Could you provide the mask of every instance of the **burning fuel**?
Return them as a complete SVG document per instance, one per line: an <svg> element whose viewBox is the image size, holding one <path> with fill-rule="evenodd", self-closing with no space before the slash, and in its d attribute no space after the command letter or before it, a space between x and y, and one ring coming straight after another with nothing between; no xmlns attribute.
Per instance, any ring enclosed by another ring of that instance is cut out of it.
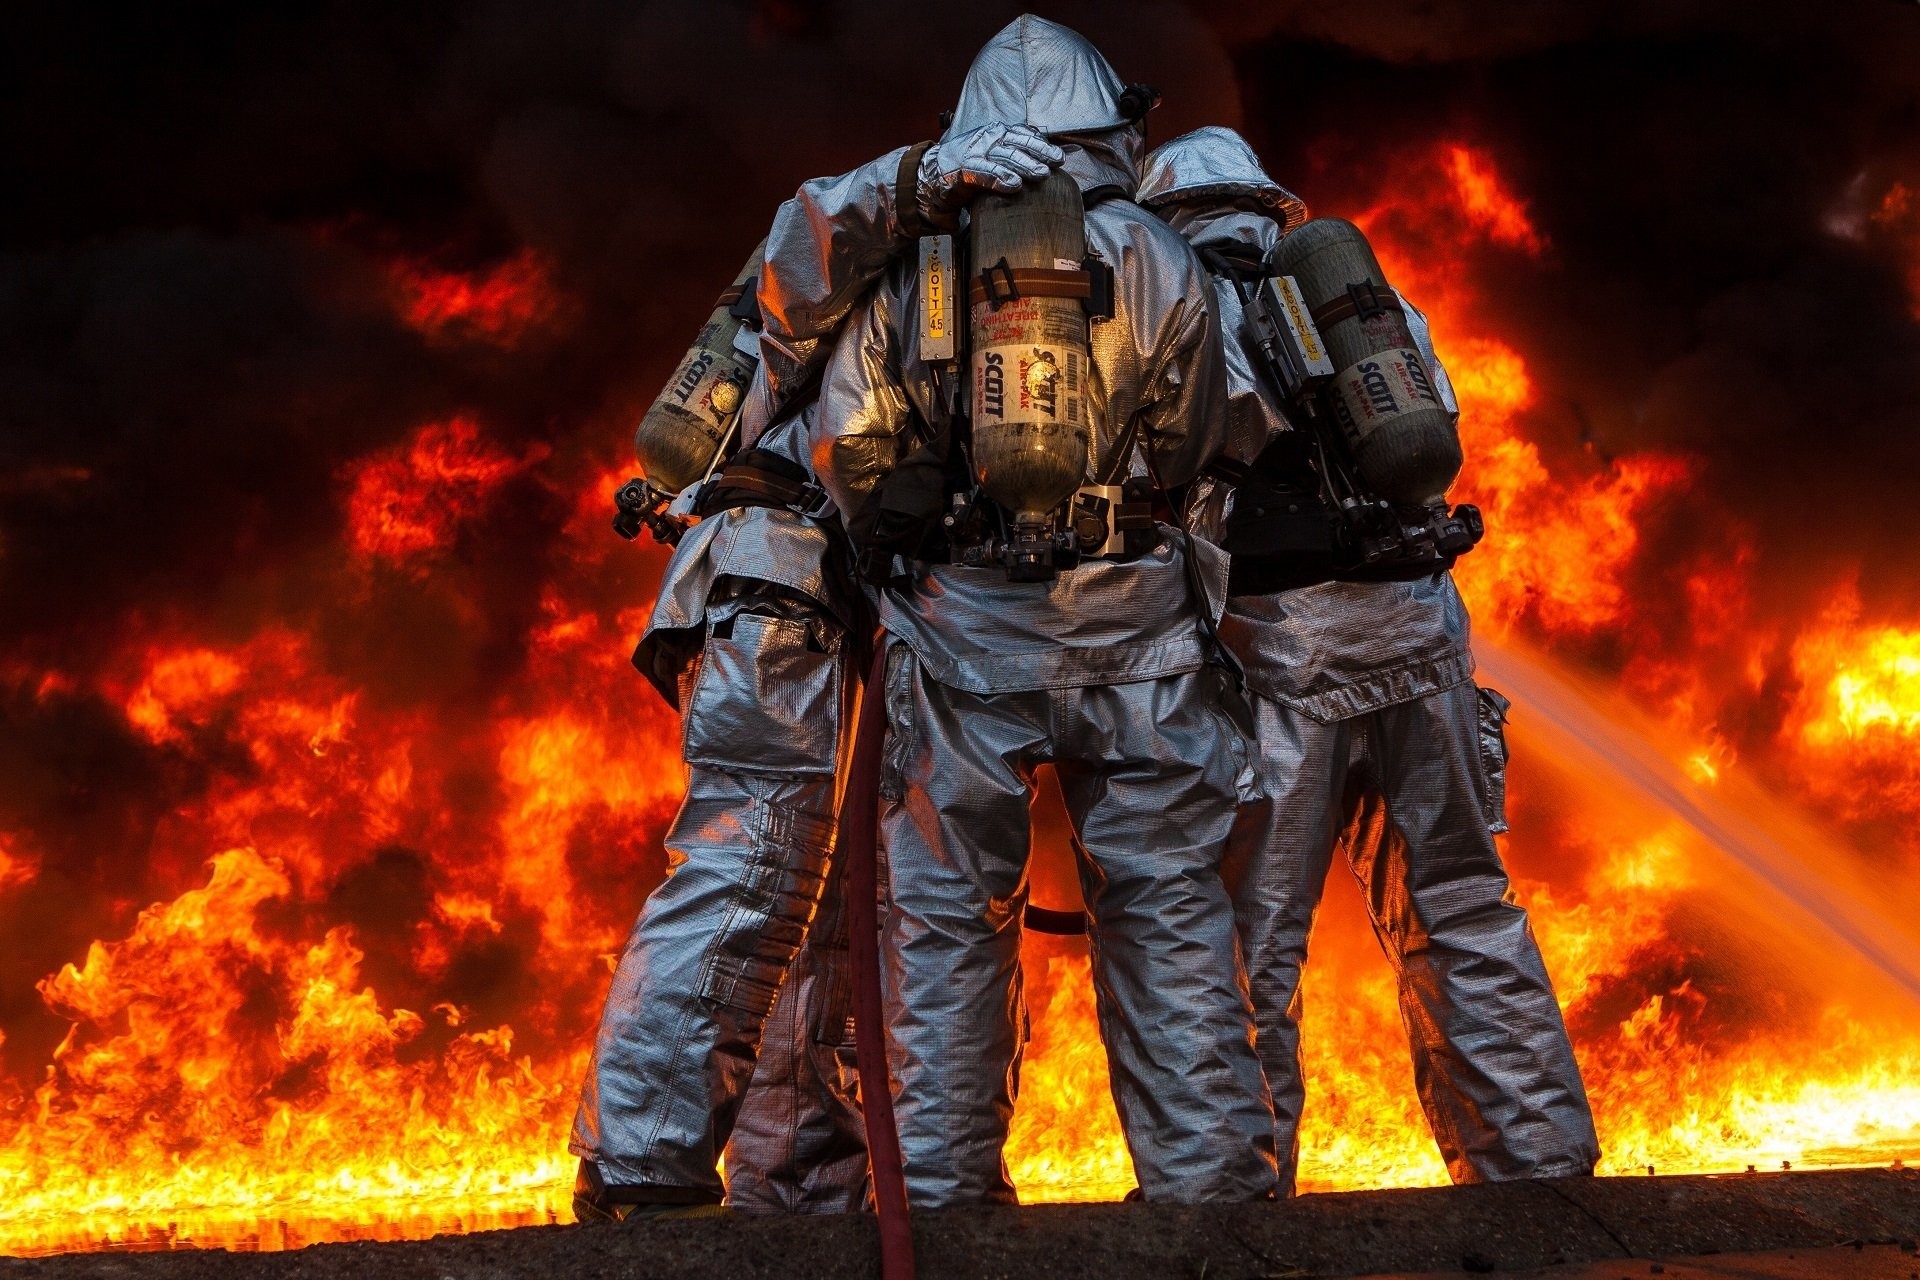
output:
<svg viewBox="0 0 1920 1280"><path fill-rule="evenodd" d="M626 664L661 565L604 528L632 423L667 370L632 371L640 338L683 341L690 314L649 297L588 301L585 275L629 249L611 232L582 267L548 248L454 255L369 249L324 294L346 334L397 334L404 360L355 335L296 377L237 320L218 340L248 354L222 376L252 389L244 413L173 390L198 415L228 412L244 449L187 431L163 449L254 478L153 521L95 522L81 501L150 445L151 422L81 462L52 451L0 476L0 502L70 540L58 557L0 523L7 603L31 599L64 626L0 641L0 930L0 1252L188 1239L256 1248L564 1219L566 1136L594 1012L639 901L663 873L658 839L682 788L674 720ZM1541 304L1634 316L1640 297L1580 260L1582 228L1499 139L1465 128L1408 135L1344 188L1336 167L1286 176L1321 208L1355 217L1398 285L1427 311L1461 399L1467 468L1453 494L1485 510L1490 537L1461 564L1485 680L1514 695L1513 828L1504 848L1568 1014L1611 1174L1920 1160L1920 978L1910 904L1920 888L1920 601L1894 585L1834 501L1832 547L1786 551L1785 510L1717 440L1766 418L1785 381L1752 390L1726 352L1741 298L1591 350ZM1352 891L1334 886L1306 976L1304 1190L1438 1183L1446 1177L1415 1100L1391 979ZM1024 957L1033 1030L1009 1162L1027 1200L1116 1199L1132 1186L1095 1025L1084 942L1030 937ZM1884 279L1900 329L1879 332L1856 380L1910 361L1920 297L1920 172L1900 155L1803 166L1800 216L1847 271ZM510 189L517 226L580 229L613 207L555 210L520 171L545 124L518 118L489 143L486 179ZM1840 452L1870 420L1876 449L1913 433L1912 401L1825 394L1831 411L1793 416ZM1645 364L1640 346L1674 345L1697 318L1699 339L1678 371ZM562 337L601 332L618 359L553 358ZM752 241L758 210L708 256L724 275ZM232 246L184 237L165 251L226 265ZM183 362L164 348L124 379L157 379ZM126 491L162 503L180 469ZM1837 460L1804 467L1815 507ZM346 262L353 232L311 232ZM1893 456L1864 452L1847 474L1863 477Z"/></svg>

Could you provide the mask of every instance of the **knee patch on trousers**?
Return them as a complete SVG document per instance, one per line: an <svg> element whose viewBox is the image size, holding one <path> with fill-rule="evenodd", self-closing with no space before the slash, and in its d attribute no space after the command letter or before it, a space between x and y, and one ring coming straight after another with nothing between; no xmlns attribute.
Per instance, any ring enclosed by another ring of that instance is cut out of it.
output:
<svg viewBox="0 0 1920 1280"><path fill-rule="evenodd" d="M831 818L760 800L755 803L752 820L753 845L737 891L702 972L699 994L710 1001L765 1017L771 1009L785 975L804 940L819 899L834 829Z"/></svg>
<svg viewBox="0 0 1920 1280"><path fill-rule="evenodd" d="M1506 810L1506 779L1509 755L1505 732L1511 701L1491 687L1477 686L1479 756L1486 788L1484 805L1487 829L1495 835L1509 832Z"/></svg>
<svg viewBox="0 0 1920 1280"><path fill-rule="evenodd" d="M904 798L906 791L905 773L912 747L912 733L914 718L914 684L918 674L918 665L909 646L896 642L888 652L884 677L884 690L887 730L880 780L880 793L885 800L896 802Z"/></svg>

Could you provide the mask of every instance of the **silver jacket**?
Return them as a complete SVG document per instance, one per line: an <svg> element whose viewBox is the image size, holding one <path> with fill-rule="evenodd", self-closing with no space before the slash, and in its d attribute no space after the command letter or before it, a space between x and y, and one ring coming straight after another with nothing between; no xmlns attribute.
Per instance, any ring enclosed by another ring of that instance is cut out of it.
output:
<svg viewBox="0 0 1920 1280"><path fill-rule="evenodd" d="M1449 574L1407 583L1328 583L1228 601L1220 637L1242 664L1250 689L1323 721L1333 721L1448 688L1473 674L1467 613ZM1271 251L1286 226L1304 219L1305 205L1262 173L1249 148L1231 130L1207 128L1165 144L1150 156L1140 197L1198 249ZM1292 429L1262 367L1237 288L1229 278L1214 279L1214 306L1220 317L1229 391L1226 455L1251 463L1277 433ZM1203 477L1190 500L1190 528L1203 537L1218 541L1233 499L1229 486ZM1430 342L1424 317L1409 306L1409 317L1444 404L1457 415L1457 399ZM1259 200L1267 215L1220 203L1243 195Z"/></svg>
<svg viewBox="0 0 1920 1280"><path fill-rule="evenodd" d="M763 326L759 336L766 395L748 398L743 419L743 441L751 446L764 424L778 417L815 378L832 348L832 338L869 287L914 240L896 203L901 160L911 148L901 147L843 175L807 181L777 212L766 245L758 290Z"/></svg>

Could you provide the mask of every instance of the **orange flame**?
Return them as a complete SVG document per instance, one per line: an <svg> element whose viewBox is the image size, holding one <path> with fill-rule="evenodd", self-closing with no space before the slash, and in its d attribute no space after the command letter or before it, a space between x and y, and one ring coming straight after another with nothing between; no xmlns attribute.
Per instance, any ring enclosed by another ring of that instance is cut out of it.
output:
<svg viewBox="0 0 1920 1280"><path fill-rule="evenodd" d="M606 534L606 496L626 471L596 458L564 481L571 510L551 579L528 606L523 667L466 712L400 709L328 668L326 643L282 623L238 641L211 628L133 635L97 674L0 669L0 690L39 700L103 699L138 742L205 767L208 783L157 829L150 862L166 893L39 986L67 1034L30 1088L0 1074L0 1251L191 1239L253 1248L540 1221L565 1213L565 1134L610 956L662 867L657 838L683 787L673 718L625 666L625 648L643 624L661 554L637 557ZM1633 589L1647 516L1695 482L1690 459L1641 452L1601 464L1556 434L1549 393L1472 280L1485 255L1546 259L1552 248L1486 148L1449 141L1398 157L1390 196L1361 215L1393 281L1427 309L1462 402L1469 466L1456 495L1486 509L1491 535L1459 572L1483 630L1609 642L1630 655L1624 685L1661 708L1672 755L1704 780L1770 767L1762 742L1720 728L1726 690L1754 697L1788 651L1796 684L1777 746L1797 798L1846 817L1906 820L1920 812L1920 619L1869 622L1848 593L1796 635L1776 635L1751 617L1744 552L1684 571L1684 620L1652 617ZM1910 1009L1862 1016L1866 993L1819 987L1819 975L1742 976L1712 962L1716 945L1752 922L1715 923L1723 884L1692 837L1528 758L1521 707L1513 793L1518 831L1506 851L1566 1006L1612 1172L1739 1168L1750 1163L1857 1163L1920 1155L1920 1018ZM1301 1179L1307 1189L1436 1183L1445 1175L1414 1096L1393 984L1353 890L1331 886L1305 983L1308 1109ZM1083 946L1030 937L1023 951L1034 1027L1008 1164L1028 1200L1116 1198L1133 1182L1107 1088ZM542 447L515 455L460 416L343 471L345 530L334 574L344 600L396 565L411 586L458 563L454 550L510 483L548 484ZM485 277L399 276L411 320L430 334L514 334L539 321L537 259ZM39 894L53 878L42 851L0 832L0 895Z"/></svg>
<svg viewBox="0 0 1920 1280"><path fill-rule="evenodd" d="M1850 588L1838 594L1813 627L1792 645L1792 666L1801 686L1784 732L1799 755L1815 766L1805 771L1806 782L1815 793L1853 818L1893 814L1920 817L1920 628L1864 623L1858 594Z"/></svg>
<svg viewBox="0 0 1920 1280"><path fill-rule="evenodd" d="M472 418L458 417L420 428L407 445L362 459L345 470L350 489L346 502L351 546L362 558L400 561L448 546L462 524L482 513L500 486L549 454L545 445L533 445L518 459L481 438L479 426Z"/></svg>
<svg viewBox="0 0 1920 1280"><path fill-rule="evenodd" d="M501 346L513 345L535 327L553 318L561 308L545 260L531 250L524 250L508 260L481 271L469 273L439 271L411 261L396 261L389 268L399 299L401 316L409 326L432 339L477 337Z"/></svg>

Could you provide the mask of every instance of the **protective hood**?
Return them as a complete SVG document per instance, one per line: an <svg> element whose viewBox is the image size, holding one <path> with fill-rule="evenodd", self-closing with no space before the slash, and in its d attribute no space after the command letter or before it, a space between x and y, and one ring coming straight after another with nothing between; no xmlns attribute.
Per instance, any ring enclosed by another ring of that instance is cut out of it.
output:
<svg viewBox="0 0 1920 1280"><path fill-rule="evenodd" d="M1282 235L1307 220L1306 202L1268 177L1251 147L1236 131L1224 127L1205 126L1161 145L1148 156L1136 199L1140 204L1168 215L1168 205L1223 206L1250 198L1276 223Z"/></svg>
<svg viewBox="0 0 1920 1280"><path fill-rule="evenodd" d="M994 36L977 55L966 76L948 135L956 137L992 123L1027 124L1048 135L1098 133L1129 124L1120 109L1121 81L1109 63L1088 40L1068 28L1032 15L1022 15Z"/></svg>

